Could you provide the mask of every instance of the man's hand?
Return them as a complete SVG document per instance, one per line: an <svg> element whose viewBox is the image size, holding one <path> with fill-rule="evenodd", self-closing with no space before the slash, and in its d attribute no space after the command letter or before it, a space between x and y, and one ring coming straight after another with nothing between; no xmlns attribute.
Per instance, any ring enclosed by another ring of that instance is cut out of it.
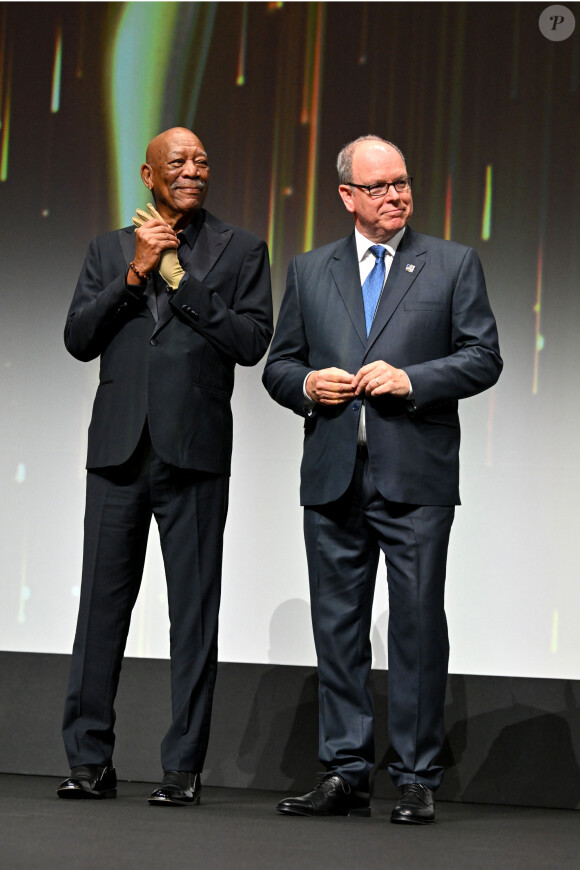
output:
<svg viewBox="0 0 580 870"><path fill-rule="evenodd" d="M141 209L137 209L132 221L136 227L136 251L134 261L140 271L148 273L158 266L162 278L171 288L176 289L184 273L177 256L178 239L174 231L162 218L152 204L147 204L148 213ZM149 265L145 267L145 259Z"/></svg>
<svg viewBox="0 0 580 870"><path fill-rule="evenodd" d="M409 395L411 388L410 380L407 375L402 369L398 369L381 360L377 360L362 367L354 377L353 382L356 396L364 393L371 396L390 395L405 398Z"/></svg>
<svg viewBox="0 0 580 870"><path fill-rule="evenodd" d="M352 399L355 394L353 375L336 367L311 372L306 381L305 386L306 393L313 401L325 405L332 405L344 403Z"/></svg>

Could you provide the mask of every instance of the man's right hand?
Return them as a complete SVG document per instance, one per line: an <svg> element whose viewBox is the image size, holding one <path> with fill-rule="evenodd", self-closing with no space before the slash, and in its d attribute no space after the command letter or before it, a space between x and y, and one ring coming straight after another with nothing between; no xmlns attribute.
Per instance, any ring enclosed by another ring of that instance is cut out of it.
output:
<svg viewBox="0 0 580 870"><path fill-rule="evenodd" d="M324 405L334 405L344 403L351 400L355 396L354 375L335 367L311 372L305 383L305 390L310 399Z"/></svg>
<svg viewBox="0 0 580 870"><path fill-rule="evenodd" d="M184 273L176 252L179 242L175 233L163 219L161 215L152 204L148 202L147 211L137 208L132 220L136 228L136 245L139 239L138 230L142 228L160 224L167 227L171 230L170 245L165 245L153 267L158 267L161 276L169 287L175 290L178 286ZM177 244L172 243L177 239Z"/></svg>
<svg viewBox="0 0 580 870"><path fill-rule="evenodd" d="M135 233L136 243L134 261L140 272L148 274L156 268L164 251L178 248L177 236L173 229L161 220L153 219L136 228Z"/></svg>

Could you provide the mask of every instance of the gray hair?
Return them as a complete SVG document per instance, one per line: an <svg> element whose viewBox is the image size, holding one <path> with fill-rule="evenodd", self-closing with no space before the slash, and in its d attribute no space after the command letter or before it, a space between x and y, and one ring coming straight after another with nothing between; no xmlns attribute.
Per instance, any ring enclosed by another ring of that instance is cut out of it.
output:
<svg viewBox="0 0 580 870"><path fill-rule="evenodd" d="M339 153L337 159L337 167L339 184L348 184L352 182L352 157L357 146L361 143L367 141L376 141L388 145L397 151L406 165L405 157L399 147L392 142L388 141L377 135L369 134L360 137L346 144Z"/></svg>

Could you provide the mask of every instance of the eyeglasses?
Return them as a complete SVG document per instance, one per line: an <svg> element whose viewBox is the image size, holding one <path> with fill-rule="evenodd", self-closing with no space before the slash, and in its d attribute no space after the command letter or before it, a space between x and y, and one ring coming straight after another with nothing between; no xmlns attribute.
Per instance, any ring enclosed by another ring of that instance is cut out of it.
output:
<svg viewBox="0 0 580 870"><path fill-rule="evenodd" d="M386 195L391 185L397 193L401 193L411 188L413 178L408 176L396 180L393 182L384 182L368 185L356 184L352 182L348 182L349 186L364 190L370 197L377 198Z"/></svg>

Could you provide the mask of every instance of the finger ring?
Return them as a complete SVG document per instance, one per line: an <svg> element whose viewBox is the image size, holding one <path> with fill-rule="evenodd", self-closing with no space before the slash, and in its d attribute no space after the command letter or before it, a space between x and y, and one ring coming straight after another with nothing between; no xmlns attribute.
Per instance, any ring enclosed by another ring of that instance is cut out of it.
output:
<svg viewBox="0 0 580 870"><path fill-rule="evenodd" d="M375 377L375 382L376 380L377 385L380 385L380 380L379 382L378 377Z"/></svg>

